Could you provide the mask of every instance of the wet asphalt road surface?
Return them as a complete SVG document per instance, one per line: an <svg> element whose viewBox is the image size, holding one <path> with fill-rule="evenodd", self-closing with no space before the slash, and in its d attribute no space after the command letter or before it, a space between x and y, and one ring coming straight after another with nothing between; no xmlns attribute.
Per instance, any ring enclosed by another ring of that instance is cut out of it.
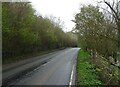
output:
<svg viewBox="0 0 120 87"><path fill-rule="evenodd" d="M49 55L47 56L51 56L54 55L51 59L43 64L37 67L23 75L10 83L9 85L74 85L75 83L75 71L76 61L77 55L79 48L68 48L70 49L66 49L59 52L57 52L53 54L52 53Z"/></svg>

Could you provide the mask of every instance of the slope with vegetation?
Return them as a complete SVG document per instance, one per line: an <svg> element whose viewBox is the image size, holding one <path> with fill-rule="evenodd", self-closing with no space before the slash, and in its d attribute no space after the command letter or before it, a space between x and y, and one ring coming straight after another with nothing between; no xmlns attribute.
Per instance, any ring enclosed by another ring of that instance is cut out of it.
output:
<svg viewBox="0 0 120 87"><path fill-rule="evenodd" d="M120 68L120 42L119 44L120 38L120 21L119 10L120 4L119 0L117 1L119 2L113 2L113 4L110 3L105 1L103 3L107 5L110 10L106 9L100 9L103 7L94 6L90 5L86 6L83 6L80 10L75 16L75 20L72 21L76 23L74 30L72 31L78 35L79 45L82 49L86 50L90 55L91 56L90 58L91 62L95 67L95 69L98 74L105 85L119 85L120 83L120 78L119 74ZM80 62L81 61L77 62L80 63Z"/></svg>
<svg viewBox="0 0 120 87"><path fill-rule="evenodd" d="M3 3L2 4L2 35L3 45L2 49L3 63L5 60L12 59L18 56L25 55L38 52L54 49L57 49L65 47L76 46L76 39L72 38L71 39L71 35L65 33L62 29L61 21L59 19L55 19L54 17L51 18L43 17L40 15L36 14L35 10L33 9L31 4L27 2L5 2Z"/></svg>

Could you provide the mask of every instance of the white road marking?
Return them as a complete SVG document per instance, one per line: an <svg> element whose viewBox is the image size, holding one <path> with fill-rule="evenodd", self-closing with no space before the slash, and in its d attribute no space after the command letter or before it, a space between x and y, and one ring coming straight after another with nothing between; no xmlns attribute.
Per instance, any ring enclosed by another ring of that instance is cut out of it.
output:
<svg viewBox="0 0 120 87"><path fill-rule="evenodd" d="M72 83L73 76L74 66L73 64L73 66L70 79L69 86L70 87L71 87Z"/></svg>

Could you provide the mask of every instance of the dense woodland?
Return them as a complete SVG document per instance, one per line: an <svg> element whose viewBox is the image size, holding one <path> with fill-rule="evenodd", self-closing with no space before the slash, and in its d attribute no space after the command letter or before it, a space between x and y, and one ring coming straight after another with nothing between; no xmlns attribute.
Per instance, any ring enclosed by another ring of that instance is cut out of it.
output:
<svg viewBox="0 0 120 87"><path fill-rule="evenodd" d="M93 56L93 58L95 58L97 53L101 54L103 56L109 60L109 58L110 56L114 58L115 62L118 62L120 59L120 0L116 1L106 2L105 0L102 2L98 2L99 6L94 6L90 5L86 6L83 6L77 14L76 13L75 20L72 21L76 23L74 30L73 31L73 32L78 34L79 40L79 45L84 49L86 49L90 51ZM106 8L101 6L100 7L101 3L105 5L106 7Z"/></svg>
<svg viewBox="0 0 120 87"><path fill-rule="evenodd" d="M67 47L76 46L76 39L73 37L71 36L75 36L72 33L68 32L65 33L62 28L63 28L61 24L61 20L54 17L43 17L40 15L35 13L37 12L33 9L31 4L27 2L22 2L16 3L18 2L11 2L13 3L5 2L7 3L2 3L2 34L3 46L2 48L3 60L10 57L14 57L22 55L24 55L41 51L63 48Z"/></svg>

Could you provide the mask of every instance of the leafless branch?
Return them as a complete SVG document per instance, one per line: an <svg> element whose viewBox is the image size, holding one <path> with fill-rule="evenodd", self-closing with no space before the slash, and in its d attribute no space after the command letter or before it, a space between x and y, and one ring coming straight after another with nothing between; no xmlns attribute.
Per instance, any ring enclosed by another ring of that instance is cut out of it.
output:
<svg viewBox="0 0 120 87"><path fill-rule="evenodd" d="M112 10L115 15L115 18L117 22L119 18L118 17L117 13L109 3L104 0L104 3Z"/></svg>

